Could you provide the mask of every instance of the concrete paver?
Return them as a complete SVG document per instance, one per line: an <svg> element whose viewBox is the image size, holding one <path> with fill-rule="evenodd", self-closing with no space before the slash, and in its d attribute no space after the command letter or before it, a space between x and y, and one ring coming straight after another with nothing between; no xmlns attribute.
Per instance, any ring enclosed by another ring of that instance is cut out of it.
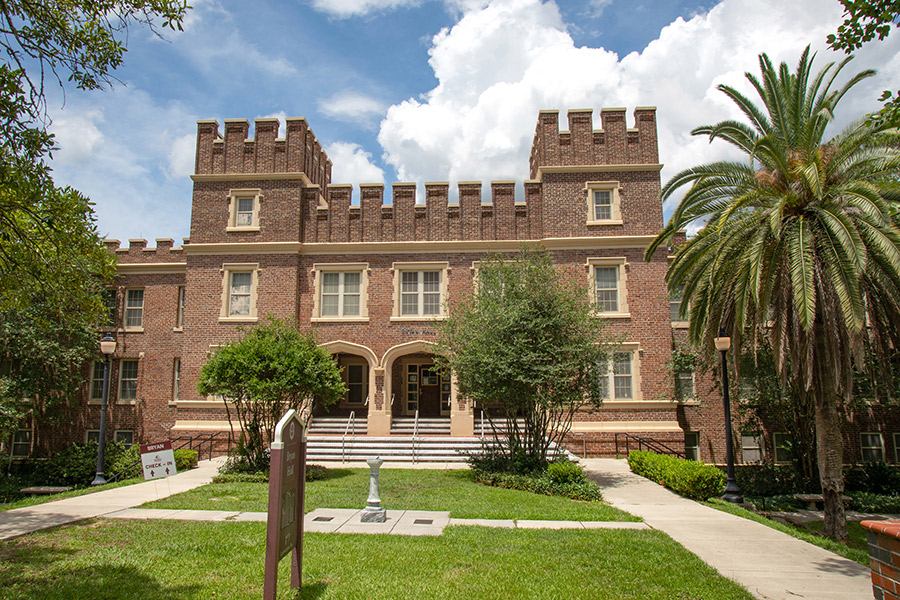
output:
<svg viewBox="0 0 900 600"><path fill-rule="evenodd" d="M720 573L747 588L756 598L768 600L871 600L873 596L869 568L761 524L726 513L680 497L659 485L630 472L626 461L611 459L584 459L583 463L589 476L600 485L606 500L614 506L644 519L647 525L666 533Z"/></svg>

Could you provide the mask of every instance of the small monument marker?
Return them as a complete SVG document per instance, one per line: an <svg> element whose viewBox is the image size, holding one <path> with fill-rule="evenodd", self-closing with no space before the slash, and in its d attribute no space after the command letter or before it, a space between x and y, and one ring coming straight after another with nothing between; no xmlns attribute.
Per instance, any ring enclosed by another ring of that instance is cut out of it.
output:
<svg viewBox="0 0 900 600"><path fill-rule="evenodd" d="M384 461L378 457L366 460L370 470L370 488L366 506L361 515L361 522L368 523L382 523L386 522L386 511L381 505L379 494L379 470Z"/></svg>

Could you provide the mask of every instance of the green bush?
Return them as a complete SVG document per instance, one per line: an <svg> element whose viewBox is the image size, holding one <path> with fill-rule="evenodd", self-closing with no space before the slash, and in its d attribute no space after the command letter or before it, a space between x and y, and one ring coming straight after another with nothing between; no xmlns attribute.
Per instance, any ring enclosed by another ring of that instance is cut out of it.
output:
<svg viewBox="0 0 900 600"><path fill-rule="evenodd" d="M628 456L628 462L632 471L660 484L685 497L695 500L705 500L708 498L723 495L726 479L724 473L716 467L698 462L645 451L631 451Z"/></svg>
<svg viewBox="0 0 900 600"><path fill-rule="evenodd" d="M820 493L821 489L816 482L806 479L799 475L793 465L779 465L767 463L750 465L740 465L735 467L735 476L739 487L745 496L764 497L795 494L800 493Z"/></svg>
<svg viewBox="0 0 900 600"><path fill-rule="evenodd" d="M900 472L897 468L883 463L869 463L851 467L845 471L845 490L855 492L863 492L871 494L877 494L896 495L900 494Z"/></svg>
<svg viewBox="0 0 900 600"><path fill-rule="evenodd" d="M900 496L896 495L886 495L864 492L850 492L845 494L851 498L849 508L858 512L888 514L895 514L900 513Z"/></svg>
<svg viewBox="0 0 900 600"><path fill-rule="evenodd" d="M98 445L94 442L90 442L83 444L71 444L52 454L49 458L35 461L33 472L30 477L32 485L53 485L86 486L90 484L96 473ZM108 474L112 465L116 462L124 451L124 446L120 443L107 443L104 455L104 473Z"/></svg>
<svg viewBox="0 0 900 600"><path fill-rule="evenodd" d="M580 483L585 481L586 477L582 469L578 464L565 460L561 460L548 464L547 475L552 482L557 484L576 483Z"/></svg>
<svg viewBox="0 0 900 600"><path fill-rule="evenodd" d="M528 454L522 449L510 456L502 446L506 440L500 439L500 446L492 441L482 441L482 447L479 451L469 454L467 462L472 469L486 472L518 474L534 474L544 472L547 467L547 463L542 463L539 458Z"/></svg>
<svg viewBox="0 0 900 600"><path fill-rule="evenodd" d="M546 473L535 475L526 475L507 473L496 473L477 470L473 470L474 480L482 484L508 489L513 489L551 496L560 496L583 501L602 501L602 494L600 489L590 481L570 482L560 483L552 481Z"/></svg>
<svg viewBox="0 0 900 600"><path fill-rule="evenodd" d="M128 449L117 453L111 461L107 461L108 466L107 473L108 479L115 477L117 481L143 476L138 445L133 445ZM183 472L196 466L198 459L198 451L194 450L181 448L174 451L174 456L177 472Z"/></svg>
<svg viewBox="0 0 900 600"><path fill-rule="evenodd" d="M260 483L266 483L270 480L268 471L247 472L248 471L234 471L226 470L227 463L220 468L219 473L212 480L213 483L236 483L241 482ZM305 479L307 482L327 479L328 475L328 469L322 465L312 464L306 464Z"/></svg>

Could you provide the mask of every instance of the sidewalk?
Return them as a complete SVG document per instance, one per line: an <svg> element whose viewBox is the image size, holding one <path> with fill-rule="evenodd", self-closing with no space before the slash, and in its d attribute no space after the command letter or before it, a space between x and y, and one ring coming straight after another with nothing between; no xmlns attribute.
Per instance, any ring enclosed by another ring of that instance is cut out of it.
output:
<svg viewBox="0 0 900 600"><path fill-rule="evenodd" d="M851 561L761 524L726 513L683 498L644 478L631 473L626 461L613 459L582 459L587 475L600 485L606 501L616 507L643 518L647 525L664 532L718 571L746 588L757 598L767 600L872 600L873 594L869 569Z"/></svg>
<svg viewBox="0 0 900 600"><path fill-rule="evenodd" d="M216 458L206 461L200 461L197 468L170 477L55 501L29 507L0 512L0 540L14 537L39 530L90 518L101 516L189 490L209 483L217 471L224 458Z"/></svg>

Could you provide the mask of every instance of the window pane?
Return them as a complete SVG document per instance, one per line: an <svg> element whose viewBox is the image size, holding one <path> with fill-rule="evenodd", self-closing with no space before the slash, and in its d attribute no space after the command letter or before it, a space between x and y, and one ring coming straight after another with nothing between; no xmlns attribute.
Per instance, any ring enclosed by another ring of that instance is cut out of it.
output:
<svg viewBox="0 0 900 600"><path fill-rule="evenodd" d="M24 457L30 455L32 434L31 430L18 430L13 434L12 449L12 456L17 457Z"/></svg>
<svg viewBox="0 0 900 600"><path fill-rule="evenodd" d="M238 212L247 212L252 213L253 209L254 199L249 197L243 198L238 198Z"/></svg>
<svg viewBox="0 0 900 600"><path fill-rule="evenodd" d="M430 315L435 315L440 313L440 293L428 293L424 295L423 314Z"/></svg>
<svg viewBox="0 0 900 600"><path fill-rule="evenodd" d="M126 449L131 447L133 444L133 431L129 430L119 430L115 432L114 437L114 441L118 443L122 443Z"/></svg>
<svg viewBox="0 0 900 600"><path fill-rule="evenodd" d="M245 316L250 314L250 297L242 295L233 295L231 299L230 311L230 315L235 316Z"/></svg>
<svg viewBox="0 0 900 600"><path fill-rule="evenodd" d="M607 220L612 218L611 210L612 200L610 191L604 191L596 190L594 193L594 220Z"/></svg>
<svg viewBox="0 0 900 600"><path fill-rule="evenodd" d="M252 273L246 272L237 272L232 274L232 293L239 294L249 294L250 292L252 280Z"/></svg>
<svg viewBox="0 0 900 600"><path fill-rule="evenodd" d="M699 433L693 432L686 432L684 441L686 458L690 460L699 461Z"/></svg>
<svg viewBox="0 0 900 600"><path fill-rule="evenodd" d="M340 273L332 272L326 272L322 274L322 293L327 294L337 294L339 290Z"/></svg>
<svg viewBox="0 0 900 600"><path fill-rule="evenodd" d="M597 309L602 312L616 312L618 309L618 268L614 267L597 267L595 270L595 294Z"/></svg>
<svg viewBox="0 0 900 600"><path fill-rule="evenodd" d="M614 375L614 393L616 399L631 399L633 396L631 370L631 353L616 353L614 357L614 365L613 369Z"/></svg>
<svg viewBox="0 0 900 600"><path fill-rule="evenodd" d="M339 313L339 297L335 295L322 296L321 314L324 316L337 316Z"/></svg>
<svg viewBox="0 0 900 600"><path fill-rule="evenodd" d="M775 458L776 462L783 463L791 462L792 458L791 450L792 440L792 435L785 433L775 433L774 436Z"/></svg>
<svg viewBox="0 0 900 600"><path fill-rule="evenodd" d="M424 292L440 292L440 287L441 275L440 271L427 271L423 272L424 282Z"/></svg>
<svg viewBox="0 0 900 600"><path fill-rule="evenodd" d="M755 435L741 435L742 457L742 462L760 462L762 459L762 455L760 441L760 437Z"/></svg>
<svg viewBox="0 0 900 600"><path fill-rule="evenodd" d="M360 273L344 273L344 292L347 294L358 294L360 290Z"/></svg>
<svg viewBox="0 0 900 600"><path fill-rule="evenodd" d="M102 391L103 379L104 363L99 361L94 363L92 371L91 392L91 399L102 399Z"/></svg>
<svg viewBox="0 0 900 600"><path fill-rule="evenodd" d="M344 295L344 307L343 316L358 316L360 313L360 300L359 295Z"/></svg>
<svg viewBox="0 0 900 600"><path fill-rule="evenodd" d="M86 430L86 441L88 442L99 443L99 430Z"/></svg>
<svg viewBox="0 0 900 600"><path fill-rule="evenodd" d="M401 300L401 315L414 315L418 314L418 294L409 294L403 293Z"/></svg>
<svg viewBox="0 0 900 600"><path fill-rule="evenodd" d="M143 304L143 297L144 291L139 289L132 289L127 291L126 304L126 308L141 308Z"/></svg>
<svg viewBox="0 0 900 600"><path fill-rule="evenodd" d="M401 275L402 286L401 291L405 293L410 292L417 292L418 288L418 278L419 272L402 272Z"/></svg>

